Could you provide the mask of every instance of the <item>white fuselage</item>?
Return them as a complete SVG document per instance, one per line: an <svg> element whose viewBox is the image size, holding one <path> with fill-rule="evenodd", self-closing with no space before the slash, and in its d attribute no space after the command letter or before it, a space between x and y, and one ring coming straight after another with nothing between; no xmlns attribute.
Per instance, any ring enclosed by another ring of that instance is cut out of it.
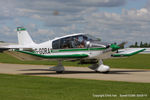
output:
<svg viewBox="0 0 150 100"><path fill-rule="evenodd" d="M52 48L52 44L53 40L49 40L49 41L38 44L36 44L32 45L33 49L34 50L36 54L45 55L65 55L80 54L87 54L88 55L88 59L95 59L99 58L99 56L104 52L101 50L90 50L90 48L80 48L66 49L54 49Z"/></svg>

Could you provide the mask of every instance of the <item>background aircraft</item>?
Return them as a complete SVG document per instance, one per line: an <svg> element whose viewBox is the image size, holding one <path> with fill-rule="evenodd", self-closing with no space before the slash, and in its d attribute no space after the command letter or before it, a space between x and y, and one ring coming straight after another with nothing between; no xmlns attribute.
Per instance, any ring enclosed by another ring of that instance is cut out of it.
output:
<svg viewBox="0 0 150 100"><path fill-rule="evenodd" d="M94 61L95 63L88 67L91 69L97 72L101 72L105 73L110 71L110 67L106 65L104 65L102 60L105 59L112 57L119 57L130 56L136 54L145 50L146 49L140 48L129 48L123 49L118 51L119 48L120 50L120 46L115 44L112 44L104 42L99 41L98 39L88 34L82 33L73 34L60 37L57 37L51 40L38 44L34 42L33 41L24 27L19 27L17 28L18 38L18 43L17 45L13 45L1 46L1 50L12 49L18 52L34 56L34 58L45 59L58 60L58 65L50 68L50 70L55 71L58 73L62 73L65 70L63 64L62 66L62 61L65 60L71 60L69 61L75 60L79 60L83 62L86 61L91 63Z"/></svg>

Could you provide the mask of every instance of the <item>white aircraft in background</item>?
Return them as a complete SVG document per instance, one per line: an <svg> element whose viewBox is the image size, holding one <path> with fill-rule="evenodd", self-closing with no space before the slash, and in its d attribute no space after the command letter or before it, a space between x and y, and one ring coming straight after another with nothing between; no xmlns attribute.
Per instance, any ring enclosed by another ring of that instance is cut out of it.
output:
<svg viewBox="0 0 150 100"><path fill-rule="evenodd" d="M140 48L131 48L123 49L122 52L118 52L116 53L120 47L118 45L114 44L105 43L100 41L96 38L88 34L82 33L73 34L55 38L46 42L40 43L41 44L36 44L31 38L25 28L21 27L19 27L17 28L18 38L18 45L14 45L2 46L0 48L5 50L8 49L15 49L15 51L23 53L44 59L51 59L58 60L58 65L51 68L49 69L58 73L62 73L65 70L63 64L62 66L62 61L65 60L71 60L90 61L98 61L98 63L92 64L89 68L97 72L100 72L105 73L110 71L110 67L106 65L104 65L102 60L105 59L112 57L117 57L130 56L136 54L145 50L146 49Z"/></svg>

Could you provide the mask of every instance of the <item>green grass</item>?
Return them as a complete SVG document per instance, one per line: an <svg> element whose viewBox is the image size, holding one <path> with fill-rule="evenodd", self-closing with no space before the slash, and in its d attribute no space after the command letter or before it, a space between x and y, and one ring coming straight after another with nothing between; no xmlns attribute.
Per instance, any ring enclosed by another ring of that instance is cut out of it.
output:
<svg viewBox="0 0 150 100"><path fill-rule="evenodd" d="M145 100L149 100L150 98L150 84L148 83L139 83L119 82L108 81L90 80L72 79L56 78L44 77L32 76L16 75L12 75L0 74L0 100L96 100L100 99L105 100L141 100L141 99ZM147 94L147 97L119 97L120 94L136 94L134 95L141 94ZM114 94L118 96L116 97L102 97L104 98L97 97L93 97L93 94L101 95L106 94Z"/></svg>
<svg viewBox="0 0 150 100"><path fill-rule="evenodd" d="M127 58L122 58L108 59L104 60L104 64L108 65L112 68L125 68L140 69L150 69L150 54L137 54L139 55L135 55ZM18 60L18 59L13 57L9 55L4 53L0 53L0 62L3 63L21 64L29 64L44 65L56 65L57 63L57 61L24 61ZM82 65L77 63L80 63L76 61L77 62L73 62L65 61L63 62L64 66L75 66L86 67L90 65L91 64L86 64L88 65L84 64Z"/></svg>
<svg viewBox="0 0 150 100"><path fill-rule="evenodd" d="M110 66L112 67L110 68L125 68L140 69L150 69L150 54L139 54L125 58L110 59L105 60L104 63Z"/></svg>

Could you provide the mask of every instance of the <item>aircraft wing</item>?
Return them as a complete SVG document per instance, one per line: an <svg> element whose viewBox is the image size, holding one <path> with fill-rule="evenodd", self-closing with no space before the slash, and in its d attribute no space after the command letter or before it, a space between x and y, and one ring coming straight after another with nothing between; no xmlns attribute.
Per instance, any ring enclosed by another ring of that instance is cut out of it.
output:
<svg viewBox="0 0 150 100"><path fill-rule="evenodd" d="M114 57L118 57L131 56L136 54L145 50L144 48L124 48L126 49L121 49L117 52L119 53L115 53L111 55Z"/></svg>

